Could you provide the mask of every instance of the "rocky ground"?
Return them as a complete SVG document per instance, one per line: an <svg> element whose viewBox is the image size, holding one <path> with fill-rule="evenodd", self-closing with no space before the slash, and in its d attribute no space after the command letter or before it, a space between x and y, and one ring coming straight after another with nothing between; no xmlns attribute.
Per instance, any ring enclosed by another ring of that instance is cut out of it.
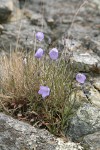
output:
<svg viewBox="0 0 100 150"><path fill-rule="evenodd" d="M66 131L66 134L69 135L70 139L75 142L79 142L88 150L99 150L100 148L100 100L100 0L95 0L87 1L83 2L83 0L45 0L27 0L25 4L23 0L1 0L0 3L0 49L1 55L3 50L8 51L8 52L16 48L25 49L28 51L34 49L34 44L35 40L34 36L36 31L42 30L45 34L45 40L41 45L41 47L44 47L46 51L52 47L57 47L60 53L63 50L72 54L70 59L73 65L77 66L80 72L84 72L87 76L87 81L83 87L79 86L81 88L77 94L77 101L82 104L82 105L77 112L70 122L69 131ZM0 114L0 130L1 134L0 141L0 150L8 150L9 143L5 141L5 137L8 139L14 135L15 139L10 139L13 144L10 150L17 149L21 150L23 143L25 144L23 150L28 149L32 150L31 146L39 142L40 142L40 148L32 147L37 150L41 149L46 150L56 150L57 146L54 139L54 145L51 144L48 136L46 133L46 142L43 138L42 142L40 135L38 139L35 137L34 141L28 141L31 131L30 130L28 134L24 128L24 123L17 122L17 121L2 114ZM63 146L58 149L61 150L67 149L70 150L77 150L82 148L78 147L76 143L75 146L63 148ZM19 125L18 132L16 129L14 121ZM78 12L76 16L72 25L71 24L76 12ZM37 136L37 131L35 131L36 135L32 134L30 136ZM83 6L79 11L78 10L80 6ZM22 141L25 137L25 142ZM18 148L15 143L18 143ZM25 124L27 126L31 129L32 128ZM29 137L26 137L27 133ZM24 130L23 133L22 135L22 130ZM12 128L13 124L15 126ZM35 128L31 130L36 130ZM39 133L42 131L38 131ZM72 145L75 143L71 143Z"/></svg>
<svg viewBox="0 0 100 150"><path fill-rule="evenodd" d="M62 139L58 138L55 137L48 132L49 131L44 130L40 130L33 127L28 124L21 122L1 113L0 114L0 150L82 150L82 146L81 148L80 144L71 142L72 141L66 142L65 143Z"/></svg>

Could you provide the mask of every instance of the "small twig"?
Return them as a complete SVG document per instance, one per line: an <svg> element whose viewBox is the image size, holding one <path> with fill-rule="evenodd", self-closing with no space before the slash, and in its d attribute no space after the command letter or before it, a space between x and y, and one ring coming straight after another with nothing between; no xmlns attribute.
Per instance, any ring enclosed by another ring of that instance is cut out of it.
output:
<svg viewBox="0 0 100 150"><path fill-rule="evenodd" d="M12 99L11 98L10 96L5 96L7 95L0 94L0 98L8 99Z"/></svg>

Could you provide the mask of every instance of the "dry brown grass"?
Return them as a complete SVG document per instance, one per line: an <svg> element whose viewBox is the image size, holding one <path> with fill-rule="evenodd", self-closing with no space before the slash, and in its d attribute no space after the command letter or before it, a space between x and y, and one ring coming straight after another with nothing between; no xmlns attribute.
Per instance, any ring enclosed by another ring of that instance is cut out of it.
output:
<svg viewBox="0 0 100 150"><path fill-rule="evenodd" d="M9 56L4 53L5 54L1 55L0 60L0 75L1 79L0 81L1 93L5 95L5 96L9 96L13 98L19 98L20 96L22 97L26 97L26 95L29 89L32 90L32 84L31 84L33 79L33 75L35 71L36 67L34 63L29 59L28 65L29 65L28 69L24 63L24 54L21 52L12 52ZM27 80L26 78L27 76Z"/></svg>
<svg viewBox="0 0 100 150"><path fill-rule="evenodd" d="M73 88L74 72L69 63L65 60L61 58L60 57L58 61L53 61L49 59L49 58L45 56L41 59L40 60L34 57L34 53L32 52L28 53L26 59L27 63L24 62L25 58L25 56L23 52L22 52L17 51L13 52L9 55L4 54L0 56L0 92L1 104L5 110L6 112L5 102L10 103L10 107L13 109L13 113L15 112L16 116L19 112L24 116L27 111L32 111L39 115L34 123L38 122L38 123L42 122L43 126L45 126L48 130L57 135L61 134L62 131L69 117L72 112L74 101L72 101L71 96L75 89ZM48 96L44 101L41 96L38 92L40 85L45 85L49 87L51 91L50 92L50 96ZM19 108L19 104L21 104L21 108L25 106L24 110ZM14 107L12 107L12 103L14 103ZM14 109L15 105L18 108Z"/></svg>

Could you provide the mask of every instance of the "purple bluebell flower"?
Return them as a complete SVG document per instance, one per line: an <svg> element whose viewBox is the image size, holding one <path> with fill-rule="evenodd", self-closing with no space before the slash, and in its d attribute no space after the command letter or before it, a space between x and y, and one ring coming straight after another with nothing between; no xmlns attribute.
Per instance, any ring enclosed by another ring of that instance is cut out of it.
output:
<svg viewBox="0 0 100 150"><path fill-rule="evenodd" d="M56 48L52 48L54 49L50 50L49 55L52 60L56 60L58 57L58 50Z"/></svg>
<svg viewBox="0 0 100 150"><path fill-rule="evenodd" d="M40 48L36 51L35 56L37 58L41 58L43 56L44 52L44 50Z"/></svg>
<svg viewBox="0 0 100 150"><path fill-rule="evenodd" d="M40 88L38 92L38 94L41 94L42 96L42 98L44 98L50 95L50 88L47 86L40 86Z"/></svg>
<svg viewBox="0 0 100 150"><path fill-rule="evenodd" d="M36 38L38 41L42 41L44 38L44 34L41 32L37 32L36 34Z"/></svg>
<svg viewBox="0 0 100 150"><path fill-rule="evenodd" d="M86 79L86 76L84 74L80 73L79 72L76 76L76 80L80 83L84 83Z"/></svg>

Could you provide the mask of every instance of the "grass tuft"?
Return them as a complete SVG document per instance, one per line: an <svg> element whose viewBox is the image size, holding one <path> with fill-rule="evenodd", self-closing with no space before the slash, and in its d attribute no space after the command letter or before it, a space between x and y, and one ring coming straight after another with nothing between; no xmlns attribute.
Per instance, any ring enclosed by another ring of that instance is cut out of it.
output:
<svg viewBox="0 0 100 150"><path fill-rule="evenodd" d="M31 124L37 127L44 128L48 129L50 132L58 136L61 136L64 132L65 127L67 126L68 120L73 111L73 107L75 102L75 96L73 100L72 100L71 96L76 90L74 87L74 75L75 69L74 71L72 67L68 60L63 59L62 57L55 61L51 60L47 57L49 56L44 56L40 59L35 58L33 52L28 53L26 58L24 53L20 51L15 52L13 51L10 55L4 54L0 56L0 98L1 104L4 110L7 111L21 120L29 121ZM50 89L50 95L44 99L38 93L38 92L40 85L48 86Z"/></svg>

